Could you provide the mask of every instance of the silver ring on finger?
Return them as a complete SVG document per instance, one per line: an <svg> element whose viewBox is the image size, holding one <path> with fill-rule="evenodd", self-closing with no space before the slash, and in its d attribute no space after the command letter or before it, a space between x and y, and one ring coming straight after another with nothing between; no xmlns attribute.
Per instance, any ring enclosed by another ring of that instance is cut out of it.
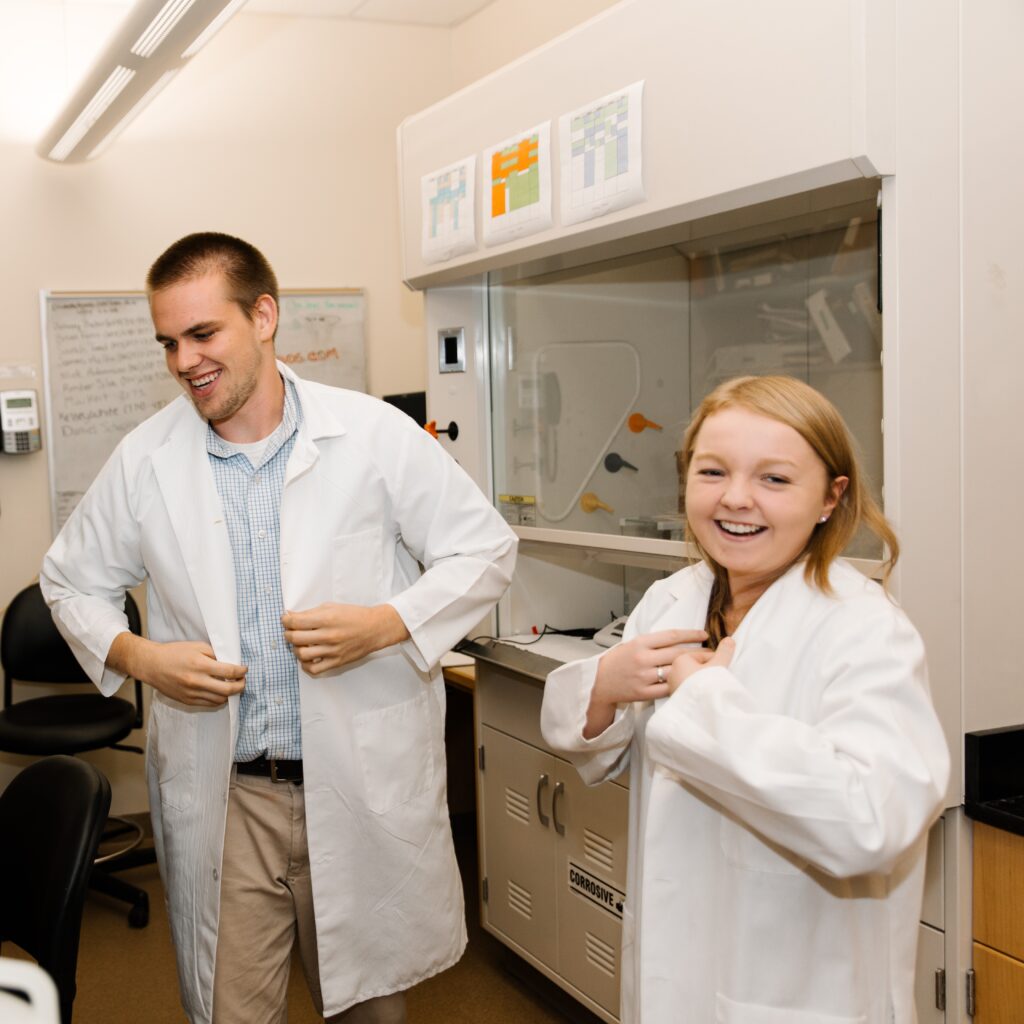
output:
<svg viewBox="0 0 1024 1024"><path fill-rule="evenodd" d="M660 683L664 683L665 679L663 666L659 665L656 667L656 671L657 681Z"/></svg>

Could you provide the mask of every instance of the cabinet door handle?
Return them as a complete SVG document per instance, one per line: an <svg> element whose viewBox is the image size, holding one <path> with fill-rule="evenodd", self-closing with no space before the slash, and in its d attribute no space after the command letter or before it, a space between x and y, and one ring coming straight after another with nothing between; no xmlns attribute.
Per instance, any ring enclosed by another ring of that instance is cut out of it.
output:
<svg viewBox="0 0 1024 1024"><path fill-rule="evenodd" d="M536 794L536 806L539 821L543 827L549 827L550 823L550 818L543 813L541 796L543 791L549 784L549 776L546 774L541 774L538 779Z"/></svg>
<svg viewBox="0 0 1024 1024"><path fill-rule="evenodd" d="M558 782L553 790L552 803L552 817L554 820L554 825L556 832L560 835L565 835L565 826L559 822L557 814L558 799L564 792L564 782Z"/></svg>

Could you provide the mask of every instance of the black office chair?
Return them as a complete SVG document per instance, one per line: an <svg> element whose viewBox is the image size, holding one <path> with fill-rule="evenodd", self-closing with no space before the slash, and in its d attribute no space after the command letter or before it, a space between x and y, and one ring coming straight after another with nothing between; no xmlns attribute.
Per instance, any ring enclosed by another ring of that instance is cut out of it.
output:
<svg viewBox="0 0 1024 1024"><path fill-rule="evenodd" d="M100 771L85 761L63 755L44 758L21 771L0 795L0 943L11 940L29 954L52 976L59 994L62 1024L70 1024L76 989L76 965L85 892L110 803L110 784Z"/></svg>
<svg viewBox="0 0 1024 1024"><path fill-rule="evenodd" d="M106 697L95 690L57 629L36 582L18 593L5 611L0 629L0 659L4 672L4 704L0 716L0 751L31 755L77 754L106 747L143 754L142 748L120 742L143 724L142 683L134 681L135 704L119 697ZM111 873L156 860L152 848L140 848L144 831L137 823L124 818L111 817L117 828L105 832L104 841L128 835L129 839L98 860L89 884L95 889L130 904L129 925L144 928L149 918L148 893ZM13 681L32 683L61 684L88 684L91 692L53 695L13 702ZM125 610L131 632L141 635L141 618L135 600L127 593Z"/></svg>

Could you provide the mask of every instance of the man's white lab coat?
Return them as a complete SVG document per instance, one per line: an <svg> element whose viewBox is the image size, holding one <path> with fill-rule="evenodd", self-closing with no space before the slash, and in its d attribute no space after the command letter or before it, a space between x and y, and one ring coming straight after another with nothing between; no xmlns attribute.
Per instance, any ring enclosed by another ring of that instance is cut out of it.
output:
<svg viewBox="0 0 1024 1024"><path fill-rule="evenodd" d="M394 605L412 639L316 679L299 671L304 787L324 1013L408 987L456 962L466 943L461 887L447 817L443 733L445 702L438 661L494 604L510 582L517 543L509 528L441 445L401 412L366 396L301 381L279 364L296 385L304 419L287 468L281 504L281 574L284 606L297 612L327 602ZM40 584L60 629L89 675L106 695L123 681L103 665L112 640L125 629L122 592L148 578L148 636L155 641L209 641L219 661L241 663L232 556L227 527L206 451L207 424L183 395L124 438L45 557ZM169 900L171 925L186 1012L196 1022L210 1021L227 794L238 724L238 697L216 710L184 706L153 690L146 763L155 837Z"/></svg>
<svg viewBox="0 0 1024 1024"><path fill-rule="evenodd" d="M911 623L877 586L841 560L833 565L831 598L804 581L802 564L795 565L758 600L735 633L737 649L730 667L700 670L663 701L619 707L614 723L595 740L583 740L582 730L599 657L566 665L548 676L541 725L548 744L573 759L585 781L594 784L630 766L630 851L624 931L622 1017L624 1024L906 1024L914 1022L913 981L927 830L941 809L949 772L948 750L928 693L923 647ZM713 577L702 563L653 585L630 619L623 640L662 629L703 627Z"/></svg>

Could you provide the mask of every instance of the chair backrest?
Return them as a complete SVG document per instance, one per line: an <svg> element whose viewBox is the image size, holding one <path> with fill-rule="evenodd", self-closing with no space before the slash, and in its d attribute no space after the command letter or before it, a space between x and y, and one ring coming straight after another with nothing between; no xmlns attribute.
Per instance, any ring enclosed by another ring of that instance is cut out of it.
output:
<svg viewBox="0 0 1024 1024"><path fill-rule="evenodd" d="M54 978L60 997L62 1021L70 1024L82 912L86 889L112 794L106 777L90 763L62 754L37 761L20 772L0 795L0 930L0 942L11 940L32 956Z"/></svg>
<svg viewBox="0 0 1024 1024"><path fill-rule="evenodd" d="M13 681L44 683L88 683L89 679L79 664L67 643L58 631L37 582L22 590L13 598L5 612L0 630L0 660L4 675L4 708L11 704ZM138 607L131 594L125 593L125 610L130 631L141 636L141 618ZM136 686L136 703L141 726L141 688Z"/></svg>

